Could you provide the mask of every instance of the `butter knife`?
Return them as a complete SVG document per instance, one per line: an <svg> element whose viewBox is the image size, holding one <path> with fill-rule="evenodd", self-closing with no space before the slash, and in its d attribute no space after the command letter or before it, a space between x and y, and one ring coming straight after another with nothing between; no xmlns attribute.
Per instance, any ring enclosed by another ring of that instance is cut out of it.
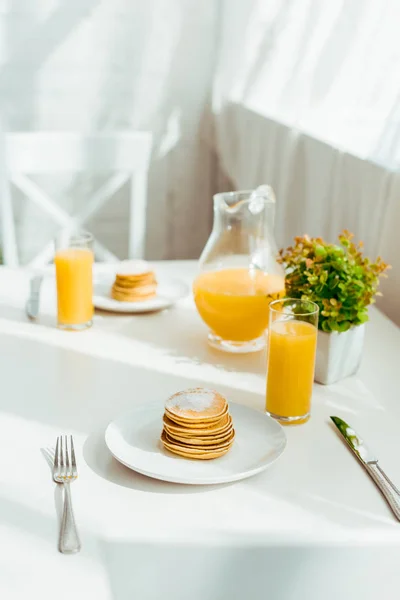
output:
<svg viewBox="0 0 400 600"><path fill-rule="evenodd" d="M335 416L330 416L331 419L350 448L359 460L366 470L385 498L397 519L400 521L400 492L379 465L378 460L368 448L359 435L343 420Z"/></svg>
<svg viewBox="0 0 400 600"><path fill-rule="evenodd" d="M31 319L36 319L39 313L40 297L40 291L43 279L43 275L36 275L31 278L30 283L30 295L27 301L25 309L27 316Z"/></svg>

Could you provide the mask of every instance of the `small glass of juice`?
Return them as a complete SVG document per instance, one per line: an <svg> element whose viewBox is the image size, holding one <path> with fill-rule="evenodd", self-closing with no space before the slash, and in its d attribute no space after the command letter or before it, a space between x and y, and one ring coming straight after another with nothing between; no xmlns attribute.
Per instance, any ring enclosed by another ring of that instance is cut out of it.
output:
<svg viewBox="0 0 400 600"><path fill-rule="evenodd" d="M85 232L81 232L72 234L63 232L56 238L55 245L56 249L54 261L56 270L58 317L58 328L77 331L88 328L92 325L93 313L93 279L92 270L94 258L92 247L93 241L92 234Z"/></svg>
<svg viewBox="0 0 400 600"><path fill-rule="evenodd" d="M272 302L269 306L268 359L266 405L267 413L284 425L300 424L306 422L310 416L310 412L316 353L319 309L317 305L311 301L289 298Z"/></svg>

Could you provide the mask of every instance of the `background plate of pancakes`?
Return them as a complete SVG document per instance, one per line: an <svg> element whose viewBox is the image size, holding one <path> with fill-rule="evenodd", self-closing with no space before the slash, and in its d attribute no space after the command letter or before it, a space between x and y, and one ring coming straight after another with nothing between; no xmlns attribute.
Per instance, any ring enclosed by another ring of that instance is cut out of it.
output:
<svg viewBox="0 0 400 600"><path fill-rule="evenodd" d="M144 261L132 261L123 261L116 266L114 275L104 276L94 284L93 304L96 308L108 311L124 313L138 313L155 311L165 309L189 294L189 288L183 281L163 278L159 280L149 264Z"/></svg>
<svg viewBox="0 0 400 600"><path fill-rule="evenodd" d="M240 480L261 472L277 460L286 447L286 435L279 423L263 413L236 403L229 403L229 410L235 431L234 442L226 453L212 460L200 460L170 452L159 438L165 424L165 407L163 403L158 403L142 405L120 416L109 425L106 431L105 440L110 451L117 460L133 470L150 477L174 483L200 485L224 483Z"/></svg>

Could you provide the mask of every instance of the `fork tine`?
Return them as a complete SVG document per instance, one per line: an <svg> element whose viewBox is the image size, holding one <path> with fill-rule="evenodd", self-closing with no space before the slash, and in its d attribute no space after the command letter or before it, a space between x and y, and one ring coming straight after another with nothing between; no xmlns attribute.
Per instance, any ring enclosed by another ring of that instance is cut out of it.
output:
<svg viewBox="0 0 400 600"><path fill-rule="evenodd" d="M64 475L64 461L63 444L63 438L64 437L60 436L60 459L61 475Z"/></svg>
<svg viewBox="0 0 400 600"><path fill-rule="evenodd" d="M70 476L71 475L70 462L69 454L68 450L68 446L67 435L65 435L65 447L66 465L66 476Z"/></svg>
<svg viewBox="0 0 400 600"><path fill-rule="evenodd" d="M77 473L77 469L75 455L73 439L73 438L72 434L70 437L71 451L72 470L73 475L76 475Z"/></svg>
<svg viewBox="0 0 400 600"><path fill-rule="evenodd" d="M54 462L54 470L58 470L59 464L59 437L57 437L56 448L55 447Z"/></svg>

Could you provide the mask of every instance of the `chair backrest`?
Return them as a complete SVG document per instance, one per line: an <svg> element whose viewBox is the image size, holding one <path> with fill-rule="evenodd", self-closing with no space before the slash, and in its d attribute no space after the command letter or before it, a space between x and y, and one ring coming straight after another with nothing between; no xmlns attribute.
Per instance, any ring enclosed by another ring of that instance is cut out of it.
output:
<svg viewBox="0 0 400 600"><path fill-rule="evenodd" d="M148 132L124 132L84 134L65 132L28 132L0 134L0 188L1 222L4 263L13 266L18 264L18 258L12 202L9 184L11 180L28 198L34 202L63 228L83 225L126 181L131 180L129 251L129 257L142 257L144 252L147 196L147 177L152 145L152 135ZM68 215L42 191L40 187L25 175L60 173L73 171L114 172L112 176L88 202L76 219ZM37 266L51 259L51 242L30 264ZM100 257L106 260L117 259L98 242L96 242L95 250Z"/></svg>
<svg viewBox="0 0 400 600"><path fill-rule="evenodd" d="M19 172L32 174L71 171L83 171L87 170L102 171L124 170L131 172L147 169L150 157L152 138L151 134L147 132L128 132L87 134L63 132L30 132L26 133L9 133L4 136L4 155L7 168L10 172Z"/></svg>

